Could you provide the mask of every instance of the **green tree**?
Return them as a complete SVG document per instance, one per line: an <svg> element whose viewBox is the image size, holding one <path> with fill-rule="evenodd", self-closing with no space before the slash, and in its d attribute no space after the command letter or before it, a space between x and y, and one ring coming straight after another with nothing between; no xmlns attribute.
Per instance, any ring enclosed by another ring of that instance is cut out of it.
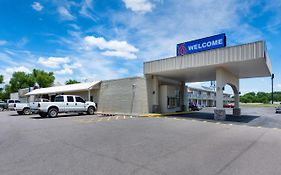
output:
<svg viewBox="0 0 281 175"><path fill-rule="evenodd" d="M32 87L34 86L36 81L35 81L34 77L30 74L26 74L25 72L22 72L18 71L20 72L15 72L13 73L8 86L6 86L5 91L7 91L9 93L16 92L20 89L25 88Z"/></svg>
<svg viewBox="0 0 281 175"><path fill-rule="evenodd" d="M64 83L67 85L70 84L74 84L81 83L79 81L70 79Z"/></svg>
<svg viewBox="0 0 281 175"><path fill-rule="evenodd" d="M244 103L251 103L255 102L256 98L256 96L255 92L249 92L251 93L247 93L240 97L240 101Z"/></svg>
<svg viewBox="0 0 281 175"><path fill-rule="evenodd" d="M254 102L261 103L268 103L270 101L269 98L268 93L262 92L258 92L256 95L256 101Z"/></svg>
<svg viewBox="0 0 281 175"><path fill-rule="evenodd" d="M53 72L46 72L42 70L33 69L32 73L32 77L34 78L36 83L38 83L38 85L42 88L48 87L52 86L55 80L55 77Z"/></svg>
<svg viewBox="0 0 281 175"><path fill-rule="evenodd" d="M2 75L0 75L0 83L1 85L4 81L4 76Z"/></svg>
<svg viewBox="0 0 281 175"><path fill-rule="evenodd" d="M11 98L10 97L10 86L9 85L5 85L5 86L4 90L0 91L0 99L3 100Z"/></svg>

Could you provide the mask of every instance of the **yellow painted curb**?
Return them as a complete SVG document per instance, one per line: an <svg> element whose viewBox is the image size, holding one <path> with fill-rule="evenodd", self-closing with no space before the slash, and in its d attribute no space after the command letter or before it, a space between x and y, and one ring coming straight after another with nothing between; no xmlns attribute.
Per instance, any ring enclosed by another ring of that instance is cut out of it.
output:
<svg viewBox="0 0 281 175"><path fill-rule="evenodd" d="M161 113L154 113L144 114L140 116L142 117L160 117L173 115L184 114L189 114L194 112L191 111L188 111L184 112L174 112L159 114Z"/></svg>

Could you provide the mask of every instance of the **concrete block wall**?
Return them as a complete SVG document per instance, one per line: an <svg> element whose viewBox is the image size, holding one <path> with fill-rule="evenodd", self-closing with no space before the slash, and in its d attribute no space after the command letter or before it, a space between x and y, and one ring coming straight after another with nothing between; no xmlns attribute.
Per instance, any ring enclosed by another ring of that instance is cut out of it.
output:
<svg viewBox="0 0 281 175"><path fill-rule="evenodd" d="M148 108L147 91L146 82L145 78L141 77L133 77L131 78L127 78L114 80L102 81L99 93L99 97L98 112L107 113L113 113L134 114L141 114L148 113Z"/></svg>

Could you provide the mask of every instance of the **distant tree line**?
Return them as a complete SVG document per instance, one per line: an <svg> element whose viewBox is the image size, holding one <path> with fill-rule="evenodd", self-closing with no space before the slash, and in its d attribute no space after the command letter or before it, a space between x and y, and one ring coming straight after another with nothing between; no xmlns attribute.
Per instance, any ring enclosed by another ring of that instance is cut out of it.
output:
<svg viewBox="0 0 281 175"><path fill-rule="evenodd" d="M42 70L34 69L33 70L31 73L26 73L21 71L15 72L13 73L11 78L8 84L5 85L3 89L1 89L0 94L0 99L8 99L10 95L10 93L18 92L19 89L30 88L28 87L33 87L36 85L38 85L40 87L49 87L53 85L55 78L54 73L52 72L46 72ZM0 75L0 83L2 84L4 80L4 79L3 75Z"/></svg>
<svg viewBox="0 0 281 175"><path fill-rule="evenodd" d="M30 73L26 73L21 71L15 72L13 73L11 79L10 78L9 83L4 86L4 88L0 88L0 99L4 100L5 99L9 99L10 97L10 93L18 92L19 89L30 88L28 87L33 87L36 85L40 87L40 88L44 88L49 87L53 85L55 80L55 77L53 72L46 72L42 70L35 69ZM78 81L70 79L71 80L66 81L65 84L72 84L79 83ZM0 84L4 84L4 76L0 74Z"/></svg>
<svg viewBox="0 0 281 175"><path fill-rule="evenodd" d="M65 84L67 85L81 83L79 81L70 79L66 81Z"/></svg>
<svg viewBox="0 0 281 175"><path fill-rule="evenodd" d="M261 92L256 92L258 93L252 92L250 92L245 94L241 96L240 97L240 102L245 103L267 103L271 102L271 93ZM281 102L281 92L274 92L273 95L273 101L276 101Z"/></svg>

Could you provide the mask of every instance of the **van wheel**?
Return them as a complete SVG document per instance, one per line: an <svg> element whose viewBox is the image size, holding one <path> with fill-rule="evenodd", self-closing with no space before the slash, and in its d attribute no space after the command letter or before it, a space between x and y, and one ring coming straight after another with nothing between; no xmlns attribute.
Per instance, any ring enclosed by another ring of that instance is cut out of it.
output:
<svg viewBox="0 0 281 175"><path fill-rule="evenodd" d="M44 117L43 118L47 117L48 113L39 113L40 117Z"/></svg>
<svg viewBox="0 0 281 175"><path fill-rule="evenodd" d="M89 115L93 115L95 110L94 107L89 107L87 111L87 112Z"/></svg>
<svg viewBox="0 0 281 175"><path fill-rule="evenodd" d="M58 113L58 110L56 108L52 108L48 110L48 117L55 118L53 117L57 117Z"/></svg>
<svg viewBox="0 0 281 175"><path fill-rule="evenodd" d="M23 111L23 114L26 115L30 115L31 114L31 110L29 108L25 108Z"/></svg>

